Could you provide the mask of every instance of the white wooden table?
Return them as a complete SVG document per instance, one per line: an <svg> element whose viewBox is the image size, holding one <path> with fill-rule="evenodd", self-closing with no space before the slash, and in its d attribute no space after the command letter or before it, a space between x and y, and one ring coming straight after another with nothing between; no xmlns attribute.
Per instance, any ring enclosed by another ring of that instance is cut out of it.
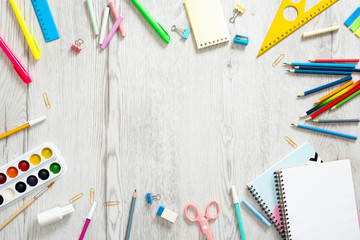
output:
<svg viewBox="0 0 360 240"><path fill-rule="evenodd" d="M168 46L161 40L130 1L115 1L120 13L125 16L123 24L127 35L123 40L118 32L106 50L102 51L92 30L85 2L72 0L50 1L50 5L61 36L59 40L45 44L31 1L18 0L29 27L38 41L43 54L39 62L34 60L9 2L4 0L0 4L0 35L23 63L33 79L33 84L25 85L18 77L4 53L0 53L0 134L28 120L44 115L49 118L46 122L1 140L0 163L4 164L45 141L52 141L60 148L69 168L67 173L44 195L0 232L0 239L78 239L89 209L89 191L92 186L96 192L96 200L100 203L86 235L86 239L124 239L132 192L137 188L138 196L130 239L198 239L199 225L189 223L184 216L183 209L188 202L197 203L203 215L207 202L214 199L220 202L222 211L218 219L210 224L215 239L239 239L239 232L229 189L232 184L236 184L239 196L255 203L245 185L291 151L292 147L285 142L284 136L289 136L299 144L309 140L325 161L348 158L352 161L354 184L360 208L360 143L291 128L289 123L300 122L298 118L321 96L329 90L301 99L296 99L296 94L340 78L335 76L289 75L282 66L272 67L272 63L281 53L285 54L284 61L306 61L310 58L347 58L360 56L360 41L342 24L359 5L357 0L340 1L275 47L256 60L256 56L281 1L240 1L246 8L245 13L237 18L235 24L226 23L232 36L237 33L251 37L248 47L236 46L231 42L197 51L193 35L186 41L170 30L171 25L190 26L182 1L151 0L141 1L149 11L171 34L172 40ZM75 204L76 212L59 223L41 228L36 221L37 213L54 207L66 205L71 197L83 191L86 196ZM273 226L268 229L246 209L241 207L245 231L247 239L280 239ZM359 117L360 99L354 99L340 109L324 116L335 117ZM331 26L341 25L339 32L302 40L300 35L306 31ZM177 221L172 225L155 215L160 204L180 214ZM360 136L359 126L355 124L343 125L335 124L324 128ZM1 223L34 194L0 211ZM145 204L144 196L147 192L160 193L162 199L151 206ZM232 16L232 11L238 2L221 0L226 19ZM85 41L81 53L76 55L68 49L78 37ZM94 0L94 6L99 23L107 0ZM46 109L42 97L43 91L48 94L53 108ZM119 200L121 205L111 207L101 206L105 200ZM354 74L354 80L358 80L360 74ZM111 16L110 25L115 21Z"/></svg>

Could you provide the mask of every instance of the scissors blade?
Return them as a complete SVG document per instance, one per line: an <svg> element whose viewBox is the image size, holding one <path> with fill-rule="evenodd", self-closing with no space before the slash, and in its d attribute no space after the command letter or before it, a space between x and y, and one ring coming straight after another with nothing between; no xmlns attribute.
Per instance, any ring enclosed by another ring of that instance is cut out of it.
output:
<svg viewBox="0 0 360 240"><path fill-rule="evenodd" d="M207 236L205 235L201 232L200 231L201 237L201 239L199 240L208 240Z"/></svg>

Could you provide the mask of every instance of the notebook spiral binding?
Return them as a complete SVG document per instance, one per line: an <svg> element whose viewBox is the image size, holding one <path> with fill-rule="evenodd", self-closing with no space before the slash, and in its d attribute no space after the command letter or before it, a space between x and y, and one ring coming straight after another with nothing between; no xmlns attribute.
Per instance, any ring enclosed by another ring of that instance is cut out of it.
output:
<svg viewBox="0 0 360 240"><path fill-rule="evenodd" d="M274 225L276 229L283 238L283 229L281 228L282 224L276 220L275 216L272 214L271 209L268 208L265 203L261 198L261 197L253 186L251 185L252 186L248 186L248 189L261 208L267 217L270 222Z"/></svg>
<svg viewBox="0 0 360 240"><path fill-rule="evenodd" d="M279 170L278 172L274 172L275 186L276 190L277 202L281 207L280 211L281 213L282 218L281 219L283 222L282 226L279 229L282 239L285 239L292 240L291 236L291 232L289 224L290 224L287 212L287 209L285 191L284 185L282 177L282 171Z"/></svg>

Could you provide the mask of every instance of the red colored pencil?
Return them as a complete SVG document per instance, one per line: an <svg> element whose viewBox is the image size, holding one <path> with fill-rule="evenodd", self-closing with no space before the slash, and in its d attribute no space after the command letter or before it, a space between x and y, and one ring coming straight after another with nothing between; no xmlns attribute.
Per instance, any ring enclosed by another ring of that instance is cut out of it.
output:
<svg viewBox="0 0 360 240"><path fill-rule="evenodd" d="M311 61L309 62L325 63L341 62L359 62L359 59L312 59L308 61Z"/></svg>
<svg viewBox="0 0 360 240"><path fill-rule="evenodd" d="M325 106L318 111L311 115L307 120L310 120L316 117L322 113L329 109L341 101L349 96L355 92L360 89L360 85L357 86L337 99ZM359 82L360 80L359 81L356 82Z"/></svg>

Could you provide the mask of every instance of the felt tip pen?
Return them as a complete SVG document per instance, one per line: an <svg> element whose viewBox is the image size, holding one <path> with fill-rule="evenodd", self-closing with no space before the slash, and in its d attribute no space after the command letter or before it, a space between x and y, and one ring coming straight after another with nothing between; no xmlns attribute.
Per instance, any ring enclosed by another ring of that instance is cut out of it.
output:
<svg viewBox="0 0 360 240"><path fill-rule="evenodd" d="M232 185L231 188L232 196L235 209L237 216L238 223L240 231L240 234L241 240L245 240L245 235L244 231L241 217L239 204L239 200L237 194L236 189L234 185Z"/></svg>
<svg viewBox="0 0 360 240"><path fill-rule="evenodd" d="M32 81L25 69L22 65L14 55L5 43L1 37L0 38L0 46L3 50L9 59L12 63L15 70L24 83L31 83Z"/></svg>
<svg viewBox="0 0 360 240"><path fill-rule="evenodd" d="M149 23L152 27L163 40L168 44L170 41L170 36L159 23L152 18L152 17L140 3L136 0L131 0L132 2Z"/></svg>
<svg viewBox="0 0 360 240"><path fill-rule="evenodd" d="M33 55L36 60L38 60L41 56L41 52L35 39L33 35L31 35L31 33L27 25L23 16L17 3L15 0L9 0L11 4L16 16L24 35L26 40Z"/></svg>
<svg viewBox="0 0 360 240"><path fill-rule="evenodd" d="M83 228L81 234L79 238L79 240L82 240L84 237L91 220L94 213L95 209L97 205L97 202L94 202L91 207L90 211L88 215Z"/></svg>

